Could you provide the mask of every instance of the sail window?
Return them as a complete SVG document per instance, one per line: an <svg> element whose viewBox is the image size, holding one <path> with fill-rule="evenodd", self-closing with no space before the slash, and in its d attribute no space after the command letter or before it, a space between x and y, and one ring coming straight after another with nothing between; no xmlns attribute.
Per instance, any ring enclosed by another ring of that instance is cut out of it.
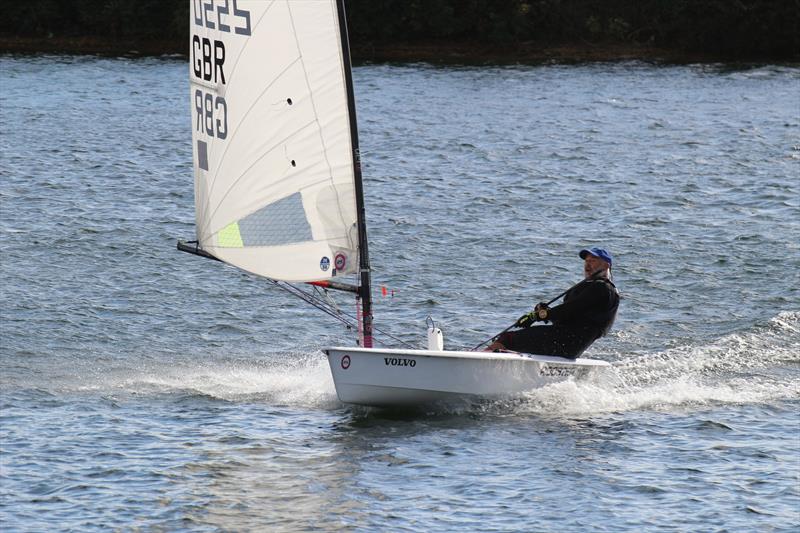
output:
<svg viewBox="0 0 800 533"><path fill-rule="evenodd" d="M218 246L227 247L274 246L308 241L312 240L311 228L307 220L300 192L272 203L236 222L230 224L218 233Z"/></svg>

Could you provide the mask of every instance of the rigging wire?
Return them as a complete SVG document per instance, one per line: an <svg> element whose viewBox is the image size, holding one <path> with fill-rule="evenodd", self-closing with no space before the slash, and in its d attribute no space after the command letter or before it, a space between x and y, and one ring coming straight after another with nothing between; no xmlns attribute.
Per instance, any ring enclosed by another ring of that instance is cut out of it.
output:
<svg viewBox="0 0 800 533"><path fill-rule="evenodd" d="M278 287L301 299L343 323L349 330L354 328L357 324L354 319L339 310L317 296L306 292L295 286L282 281L266 278Z"/></svg>
<svg viewBox="0 0 800 533"><path fill-rule="evenodd" d="M333 299L328 295L328 291L324 291L327 301L317 294L311 294L289 283L269 278L265 278L278 287L301 299L343 323L349 331L356 328L358 323L356 318L342 311L338 307ZM409 348L415 348L415 346L379 328L373 326L373 329L383 335ZM315 292L319 293L319 288L314 287Z"/></svg>
<svg viewBox="0 0 800 533"><path fill-rule="evenodd" d="M271 282L277 287L299 298L343 323L349 331L358 327L358 319L341 311L329 294L327 290L323 291L327 299L324 299L320 296L309 293L287 282L266 277L259 277ZM178 241L177 246L178 250L190 253L218 261L221 261L218 258L206 252L199 248L199 244L197 240L191 241ZM401 344L413 349L415 346L379 328L373 326L373 330L378 332L392 339ZM314 286L314 290L319 294L319 288Z"/></svg>
<svg viewBox="0 0 800 533"><path fill-rule="evenodd" d="M377 331L383 335L388 337L402 344L407 347L412 349L416 348L415 346L401 339L382 330L378 328L373 325L373 331Z"/></svg>

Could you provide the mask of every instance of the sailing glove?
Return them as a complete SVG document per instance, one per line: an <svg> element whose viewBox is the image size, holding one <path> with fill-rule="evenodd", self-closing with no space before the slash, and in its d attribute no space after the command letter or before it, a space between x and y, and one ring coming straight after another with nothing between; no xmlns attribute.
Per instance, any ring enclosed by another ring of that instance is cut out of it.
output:
<svg viewBox="0 0 800 533"><path fill-rule="evenodd" d="M516 321L515 326L522 328L526 328L531 327L533 323L537 320L536 316L534 312L530 312L522 316Z"/></svg>

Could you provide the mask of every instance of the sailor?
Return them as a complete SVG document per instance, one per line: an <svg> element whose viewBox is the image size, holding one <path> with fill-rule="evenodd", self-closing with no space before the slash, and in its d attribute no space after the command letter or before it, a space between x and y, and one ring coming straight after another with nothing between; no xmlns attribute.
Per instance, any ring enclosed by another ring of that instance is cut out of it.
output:
<svg viewBox="0 0 800 533"><path fill-rule="evenodd" d="M584 260L584 280L565 293L562 304L551 308L545 303L538 303L533 311L520 317L515 324L516 330L504 332L488 347L487 351L501 351L508 350L536 354L577 358L597 339L607 334L615 320L619 303L619 294L611 279L612 256L605 249L595 247L579 251L579 257ZM547 324L532 327L535 322L542 322Z"/></svg>

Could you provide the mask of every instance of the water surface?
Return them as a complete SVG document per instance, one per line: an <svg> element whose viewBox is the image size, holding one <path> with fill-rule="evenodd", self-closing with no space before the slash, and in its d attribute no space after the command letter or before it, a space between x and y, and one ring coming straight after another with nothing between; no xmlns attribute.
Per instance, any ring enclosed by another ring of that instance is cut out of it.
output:
<svg viewBox="0 0 800 533"><path fill-rule="evenodd" d="M613 363L613 370L594 382L558 384L518 398L409 412L378 411L339 404L321 346L352 343L352 333L299 301L234 268L176 252L174 239L194 237L187 65L179 60L7 56L0 58L0 251L0 521L8 531L141 529L154 530L334 530L639 531L643 530L792 531L800 525L800 125L800 69L788 67L729 68L711 65L660 67L636 63L505 67L362 66L355 69L373 279L394 291L394 298L376 297L376 325L407 343L423 344L427 315L441 322L447 348L473 346L503 328L538 301L550 299L582 277L578 249L596 244L611 249L623 302L614 331L586 354Z"/></svg>

